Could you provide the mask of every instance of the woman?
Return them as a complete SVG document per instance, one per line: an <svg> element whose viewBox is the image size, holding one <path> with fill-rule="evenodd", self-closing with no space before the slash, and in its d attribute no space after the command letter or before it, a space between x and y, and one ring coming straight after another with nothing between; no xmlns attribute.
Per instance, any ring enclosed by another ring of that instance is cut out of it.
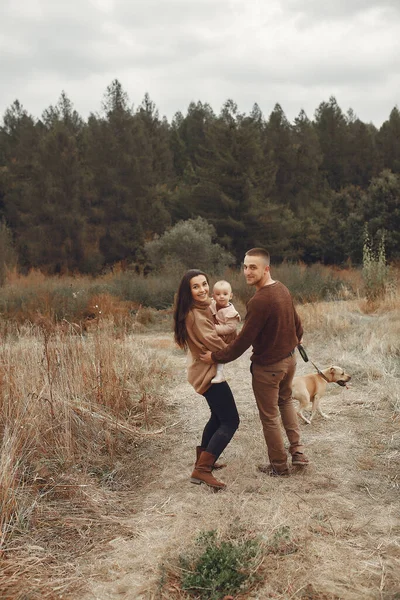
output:
<svg viewBox="0 0 400 600"><path fill-rule="evenodd" d="M197 392L205 397L211 412L211 416L204 429L200 445L196 448L197 458L190 482L198 484L204 483L216 489L222 489L227 486L212 476L212 468L221 468L222 465L216 464L216 460L230 442L239 425L239 416L231 390L227 382L211 384L211 380L216 376L216 364L208 365L200 360L200 355L206 351L214 351L227 346L217 334L210 307L209 288L209 282L206 274L199 270L191 269L183 276L177 294L174 312L174 327L175 341L180 348L190 351L191 361L188 370L188 380Z"/></svg>

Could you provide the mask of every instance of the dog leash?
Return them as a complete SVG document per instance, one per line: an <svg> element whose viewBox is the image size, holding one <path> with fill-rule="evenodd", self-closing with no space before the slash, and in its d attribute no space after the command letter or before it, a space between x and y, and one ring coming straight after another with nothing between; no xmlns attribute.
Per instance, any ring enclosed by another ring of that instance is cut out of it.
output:
<svg viewBox="0 0 400 600"><path fill-rule="evenodd" d="M297 344L297 348L304 362L308 362L309 360L308 356L304 348L301 344ZM317 372L325 381L329 383L329 381L327 378L322 372L315 364L314 362L310 360L311 364L313 365Z"/></svg>

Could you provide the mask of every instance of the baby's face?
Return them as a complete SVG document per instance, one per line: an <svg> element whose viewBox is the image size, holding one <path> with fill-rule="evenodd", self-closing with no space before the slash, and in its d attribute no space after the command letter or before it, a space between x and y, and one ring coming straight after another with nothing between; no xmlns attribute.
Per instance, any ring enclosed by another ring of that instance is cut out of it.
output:
<svg viewBox="0 0 400 600"><path fill-rule="evenodd" d="M221 286L213 288L213 298L216 302L218 307L221 308L228 306L229 302L232 297L232 292L229 286Z"/></svg>

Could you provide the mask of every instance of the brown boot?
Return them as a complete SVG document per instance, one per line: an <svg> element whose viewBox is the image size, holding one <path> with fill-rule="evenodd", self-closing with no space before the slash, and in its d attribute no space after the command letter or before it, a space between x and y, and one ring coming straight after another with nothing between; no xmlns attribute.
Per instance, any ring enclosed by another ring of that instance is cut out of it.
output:
<svg viewBox="0 0 400 600"><path fill-rule="evenodd" d="M205 449L200 446L197 446L196 449L196 459L195 468L196 468L199 458L201 454L204 450ZM221 463L215 462L212 468L214 470L225 468L228 465L225 463Z"/></svg>
<svg viewBox="0 0 400 600"><path fill-rule="evenodd" d="M209 486L215 489L225 489L227 485L223 483L214 478L211 472L215 461L215 456L211 454L206 451L203 451L200 456L194 469L192 473L190 481L195 484L199 484L204 483Z"/></svg>

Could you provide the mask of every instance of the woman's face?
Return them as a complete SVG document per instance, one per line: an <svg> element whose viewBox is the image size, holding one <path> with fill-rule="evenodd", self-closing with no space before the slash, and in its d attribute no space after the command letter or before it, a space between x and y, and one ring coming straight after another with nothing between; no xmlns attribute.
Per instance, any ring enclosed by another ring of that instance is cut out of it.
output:
<svg viewBox="0 0 400 600"><path fill-rule="evenodd" d="M209 294L209 285L205 276L203 275L199 275L194 277L190 280L190 287L193 300L202 302L208 298Z"/></svg>

